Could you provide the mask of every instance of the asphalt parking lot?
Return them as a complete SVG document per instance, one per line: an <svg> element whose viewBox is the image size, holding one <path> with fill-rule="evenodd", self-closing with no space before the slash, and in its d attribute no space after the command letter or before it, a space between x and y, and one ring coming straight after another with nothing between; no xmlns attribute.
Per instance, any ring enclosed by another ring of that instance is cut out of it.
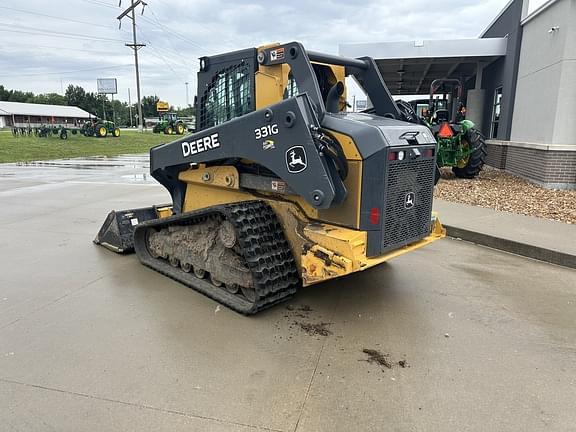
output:
<svg viewBox="0 0 576 432"><path fill-rule="evenodd" d="M574 431L576 415L576 271L504 253L448 238L366 272L300 291L292 301L247 319L139 264L135 256L119 256L90 243L109 210L169 202L168 194L148 178L145 159L136 157L20 166L0 164L0 429L10 431L92 431L96 430L175 431ZM382 354L381 364L371 360L365 351Z"/></svg>

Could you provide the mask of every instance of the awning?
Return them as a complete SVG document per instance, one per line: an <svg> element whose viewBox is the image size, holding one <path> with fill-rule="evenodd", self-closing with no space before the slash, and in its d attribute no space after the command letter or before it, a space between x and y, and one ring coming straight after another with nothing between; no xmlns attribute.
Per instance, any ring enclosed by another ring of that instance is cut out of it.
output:
<svg viewBox="0 0 576 432"><path fill-rule="evenodd" d="M339 49L339 54L348 57L359 57L368 56L374 58L385 81L393 95L410 94L428 94L431 83L434 79L445 78L461 78L468 79L476 74L478 63L488 64L505 55L507 46L507 38L486 38L482 39L435 40L354 44L340 44Z"/></svg>

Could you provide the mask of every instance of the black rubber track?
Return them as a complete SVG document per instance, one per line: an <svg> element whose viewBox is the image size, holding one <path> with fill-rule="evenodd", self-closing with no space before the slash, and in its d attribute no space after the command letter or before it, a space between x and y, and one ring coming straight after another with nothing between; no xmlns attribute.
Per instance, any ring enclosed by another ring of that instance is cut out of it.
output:
<svg viewBox="0 0 576 432"><path fill-rule="evenodd" d="M483 136L476 128L471 128L465 134L464 139L470 144L471 152L467 165L463 168L453 167L452 170L456 177L470 179L474 178L479 174L483 167L487 154L487 146Z"/></svg>
<svg viewBox="0 0 576 432"><path fill-rule="evenodd" d="M134 233L134 244L137 255L143 264L194 289L237 312L247 315L251 315L285 300L294 295L301 283L297 267L288 242L285 237L280 223L271 207L262 201L248 201L232 204L220 205L184 214L142 223L137 226ZM251 272L256 292L256 300L252 303L242 296L228 292L224 287L216 287L207 279L201 279L172 266L166 260L152 257L147 247L147 238L146 234L149 229L161 229L173 225L188 225L203 221L213 216L218 216L231 222L236 231L239 253L244 259Z"/></svg>

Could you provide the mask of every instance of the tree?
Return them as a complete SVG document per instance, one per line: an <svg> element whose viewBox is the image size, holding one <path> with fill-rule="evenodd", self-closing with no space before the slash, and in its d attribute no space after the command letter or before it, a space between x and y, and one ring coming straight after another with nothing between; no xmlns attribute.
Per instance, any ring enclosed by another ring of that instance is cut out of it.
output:
<svg viewBox="0 0 576 432"><path fill-rule="evenodd" d="M9 96L10 92L2 85L0 85L0 101L8 101Z"/></svg>
<svg viewBox="0 0 576 432"><path fill-rule="evenodd" d="M158 96L154 95L155 96L145 96L143 97L141 102L142 106L142 113L145 118L148 117L156 117L157 115L156 105L159 100Z"/></svg>
<svg viewBox="0 0 576 432"><path fill-rule="evenodd" d="M6 91L6 96L3 100L7 101L16 102L34 102L35 95L31 92L24 92L17 90L8 90L10 91Z"/></svg>
<svg viewBox="0 0 576 432"><path fill-rule="evenodd" d="M185 108L180 108L176 110L177 114L181 117L194 117L196 113L195 107L189 107Z"/></svg>
<svg viewBox="0 0 576 432"><path fill-rule="evenodd" d="M83 88L79 86L69 85L66 90L65 95L68 105L82 107L85 103L86 97L86 93Z"/></svg>
<svg viewBox="0 0 576 432"><path fill-rule="evenodd" d="M42 104L61 105L67 105L67 100L65 96L60 95L56 93L49 93L45 94L41 94L34 97L32 101L34 103Z"/></svg>

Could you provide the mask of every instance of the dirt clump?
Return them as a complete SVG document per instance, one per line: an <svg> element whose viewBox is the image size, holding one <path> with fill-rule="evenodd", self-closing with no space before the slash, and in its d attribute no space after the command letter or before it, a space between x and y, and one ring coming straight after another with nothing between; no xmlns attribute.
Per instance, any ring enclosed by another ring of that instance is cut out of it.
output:
<svg viewBox="0 0 576 432"><path fill-rule="evenodd" d="M326 337L327 336L332 335L332 331L331 331L326 327L333 323L322 322L318 323L313 323L295 322L304 332L311 336L322 336Z"/></svg>
<svg viewBox="0 0 576 432"><path fill-rule="evenodd" d="M377 350L364 348L362 351L369 357L365 360L369 363L373 363L390 369L392 368L392 363L388 360L389 354L384 354Z"/></svg>

